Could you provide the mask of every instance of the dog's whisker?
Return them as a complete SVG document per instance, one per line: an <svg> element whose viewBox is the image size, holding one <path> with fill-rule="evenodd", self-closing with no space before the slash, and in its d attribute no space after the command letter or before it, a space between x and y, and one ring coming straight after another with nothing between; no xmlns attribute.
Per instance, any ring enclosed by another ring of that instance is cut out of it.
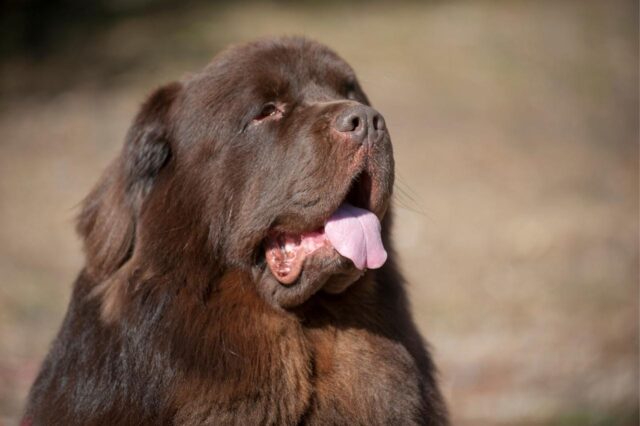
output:
<svg viewBox="0 0 640 426"><path fill-rule="evenodd" d="M393 200L397 203L399 207L425 217L429 217L422 205L419 194L410 187L398 173L396 173L396 178L395 182Z"/></svg>

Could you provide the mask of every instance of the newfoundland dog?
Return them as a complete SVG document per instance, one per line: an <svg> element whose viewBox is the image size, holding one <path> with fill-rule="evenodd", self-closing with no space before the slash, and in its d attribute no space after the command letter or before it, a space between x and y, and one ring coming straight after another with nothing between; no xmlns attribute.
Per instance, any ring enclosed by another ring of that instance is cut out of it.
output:
<svg viewBox="0 0 640 426"><path fill-rule="evenodd" d="M395 175L392 148L384 117L372 107L350 67L326 46L299 37L262 40L231 48L219 54L202 72L157 89L143 104L128 133L123 149L85 200L76 226L85 243L86 263L76 281L66 317L30 393L23 425L447 425L446 409L436 383L433 363L412 319L389 236L391 223L390 202Z"/></svg>

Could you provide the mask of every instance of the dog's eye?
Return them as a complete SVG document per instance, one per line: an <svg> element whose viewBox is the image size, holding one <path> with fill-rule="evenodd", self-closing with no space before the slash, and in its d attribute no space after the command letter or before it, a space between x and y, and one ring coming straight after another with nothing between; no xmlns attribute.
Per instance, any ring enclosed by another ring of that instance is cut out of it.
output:
<svg viewBox="0 0 640 426"><path fill-rule="evenodd" d="M254 118L255 121L260 121L270 117L276 117L282 115L282 110L277 104L273 102L269 102L264 105L260 111Z"/></svg>
<svg viewBox="0 0 640 426"><path fill-rule="evenodd" d="M355 82L351 81L350 81L345 84L345 88L344 89L346 97L351 100L355 100L357 96L356 90L357 92L357 90Z"/></svg>

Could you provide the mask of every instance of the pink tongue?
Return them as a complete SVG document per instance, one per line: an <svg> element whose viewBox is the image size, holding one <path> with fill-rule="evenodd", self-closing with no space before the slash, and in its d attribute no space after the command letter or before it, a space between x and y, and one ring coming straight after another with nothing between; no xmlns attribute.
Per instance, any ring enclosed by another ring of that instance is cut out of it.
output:
<svg viewBox="0 0 640 426"><path fill-rule="evenodd" d="M330 218L325 225L325 234L338 253L352 260L356 267L362 271L365 267L375 269L381 267L387 259L387 254L383 246L381 238L381 228L379 220L372 212L343 203L339 208Z"/></svg>

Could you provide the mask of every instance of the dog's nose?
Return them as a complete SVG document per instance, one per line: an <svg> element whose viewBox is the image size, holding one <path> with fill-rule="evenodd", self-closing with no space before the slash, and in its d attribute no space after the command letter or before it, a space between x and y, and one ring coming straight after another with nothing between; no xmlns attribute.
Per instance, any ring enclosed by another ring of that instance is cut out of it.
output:
<svg viewBox="0 0 640 426"><path fill-rule="evenodd" d="M371 143L377 141L386 130L384 119L381 114L371 107L363 105L357 105L348 108L338 115L335 124L335 129L348 135L350 139L357 143L362 144L368 141Z"/></svg>

